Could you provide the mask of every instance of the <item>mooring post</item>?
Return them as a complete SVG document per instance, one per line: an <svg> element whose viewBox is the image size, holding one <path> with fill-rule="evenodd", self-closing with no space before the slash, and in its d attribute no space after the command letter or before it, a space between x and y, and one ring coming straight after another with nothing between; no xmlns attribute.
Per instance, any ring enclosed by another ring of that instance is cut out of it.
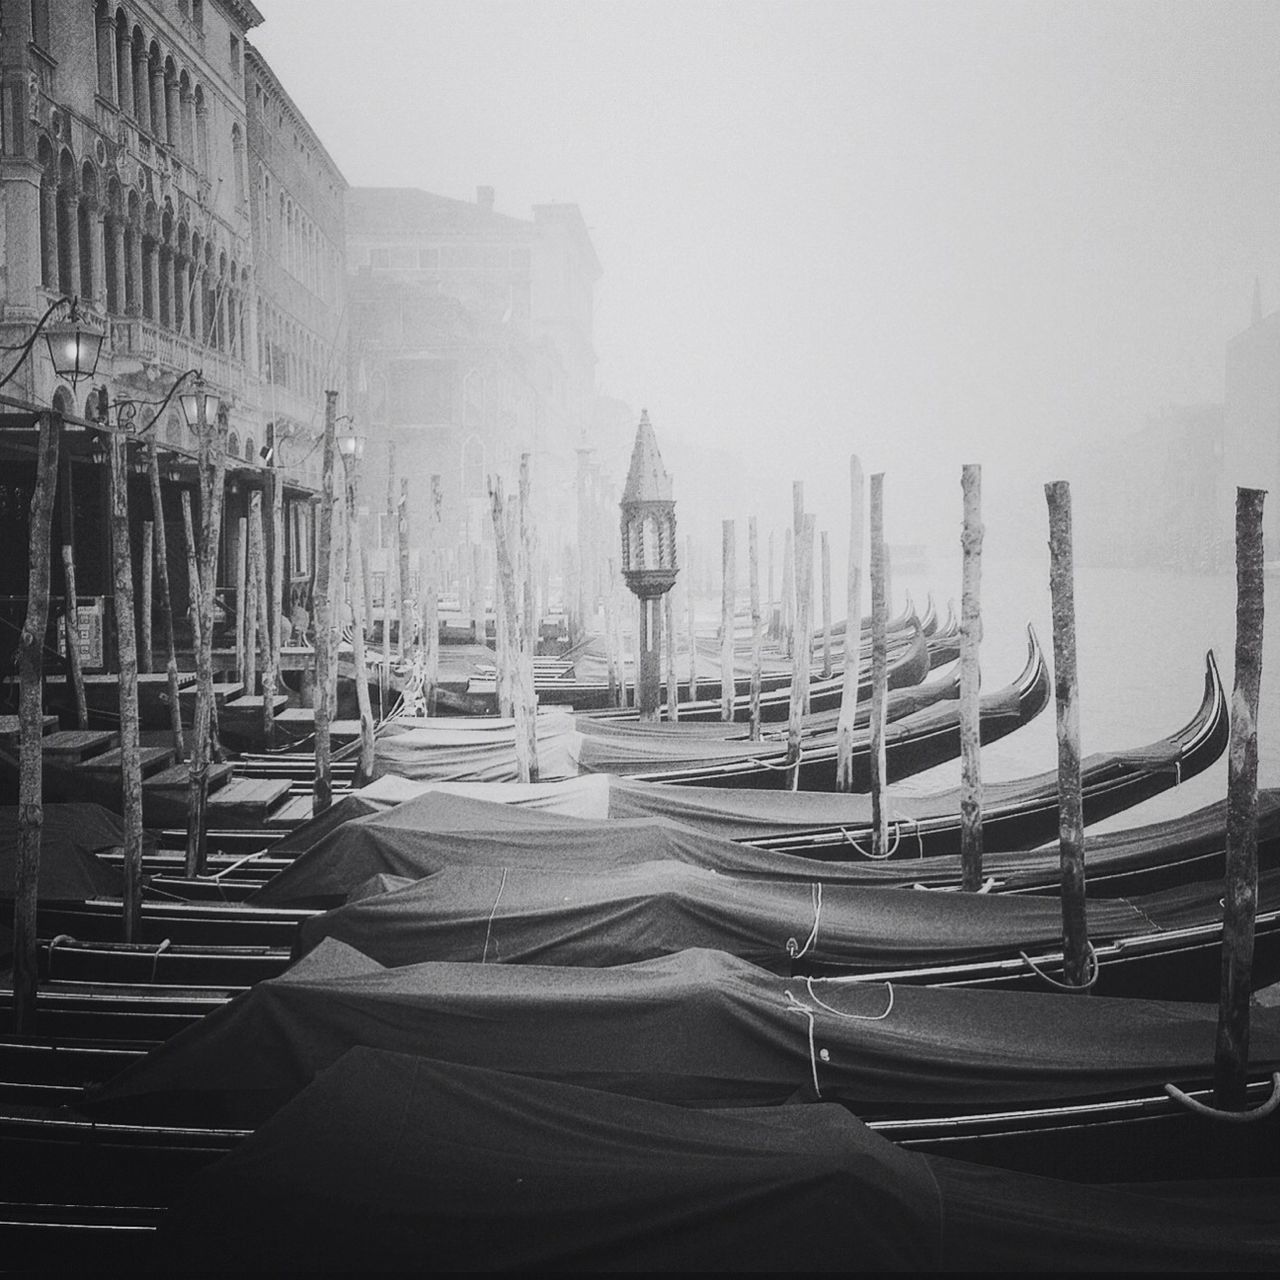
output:
<svg viewBox="0 0 1280 1280"><path fill-rule="evenodd" d="M1237 584L1235 672L1231 705L1224 912L1220 998L1215 1053L1215 1103L1218 1109L1236 1111L1244 1109L1249 1055L1252 974L1258 890L1257 881L1258 749L1257 726L1263 648L1264 586L1262 521L1265 490L1238 488L1236 506L1236 550Z"/></svg>
<svg viewBox="0 0 1280 1280"><path fill-rule="evenodd" d="M517 513L504 499L501 478L491 478L489 484L495 550L496 578L495 614L496 630L503 638L500 647L504 663L510 668L519 670L522 636L519 615L520 594L512 558L511 532L518 527L518 519L511 518ZM516 680L510 713L514 718L514 745L518 782L537 781L536 710L534 706L532 681Z"/></svg>
<svg viewBox="0 0 1280 1280"><path fill-rule="evenodd" d="M78 727L83 730L88 728L87 704L79 645L77 595L74 556L72 546L64 544L61 550L66 592L64 627L67 650L68 668L73 691Z"/></svg>
<svg viewBox="0 0 1280 1280"><path fill-rule="evenodd" d="M252 638L246 640L246 629L248 625L247 593L249 588L248 559L248 518L241 516L237 521L234 549L236 578L236 624L235 649L236 679L246 683L246 666L245 661L247 646L252 646Z"/></svg>
<svg viewBox="0 0 1280 1280"><path fill-rule="evenodd" d="M1070 487L1066 481L1055 481L1044 486L1049 508L1052 613L1058 759L1059 832L1065 985L1088 992L1088 938L1085 905L1085 877L1079 716L1075 624L1072 531Z"/></svg>
<svg viewBox="0 0 1280 1280"><path fill-rule="evenodd" d="M748 523L749 588L752 631L750 705L750 737L754 742L761 739L762 629L757 520L753 515Z"/></svg>
<svg viewBox="0 0 1280 1280"><path fill-rule="evenodd" d="M314 596L314 635L316 668L314 717L315 731L315 773L313 785L313 815L328 810L332 802L331 757L331 668L334 664L332 645L332 613L330 595L333 554L334 456L335 452L337 391L327 389L323 443L322 478L318 517L318 539Z"/></svg>
<svg viewBox="0 0 1280 1280"><path fill-rule="evenodd" d="M733 651L736 577L735 550L735 529L733 520L723 520L722 525L722 604L721 627L721 721L730 722L734 719L734 699L736 690Z"/></svg>
<svg viewBox="0 0 1280 1280"><path fill-rule="evenodd" d="M412 597L411 589L409 512L409 482L407 477L401 477L395 511L396 546L398 562L400 613L399 655L401 662L408 660L415 640L415 628L410 601ZM417 620L417 627L421 626L420 616Z"/></svg>
<svg viewBox="0 0 1280 1280"><path fill-rule="evenodd" d="M698 676L697 671L698 659L693 581L693 546L691 537L686 537L685 600L686 604L689 647L690 675L689 680L689 702L695 702L698 697Z"/></svg>
<svg viewBox="0 0 1280 1280"><path fill-rule="evenodd" d="M793 791L799 790L801 763L801 741L811 668L811 650L807 641L794 645L793 668L790 695L787 742L788 788ZM813 541L815 517L803 514L799 536L795 540L796 592L796 637L801 640L812 631L812 592L803 585L812 579Z"/></svg>
<svg viewBox="0 0 1280 1280"><path fill-rule="evenodd" d="M245 621L246 630L245 661L242 676L246 696L252 697L258 693L258 665L263 647L260 640L260 632L265 626L265 619L260 616L265 610L265 593L262 587L263 549L262 544L261 493L255 489L249 496L249 514L247 518L247 555Z"/></svg>
<svg viewBox="0 0 1280 1280"><path fill-rule="evenodd" d="M109 436L110 530L113 566L114 609L117 631L119 680L120 750L123 829L123 938L128 943L139 938L141 918L143 831L142 812L142 784L138 695L139 662L135 628L133 578L128 509L126 438L114 432Z"/></svg>
<svg viewBox="0 0 1280 1280"><path fill-rule="evenodd" d="M863 546L864 480L862 467L858 455L850 455L851 509L846 591L846 620L844 637L842 694L837 726L837 791L850 792L853 784L852 754L859 685L861 649L861 591Z"/></svg>
<svg viewBox="0 0 1280 1280"><path fill-rule="evenodd" d="M768 540L768 563L767 590L768 632L770 639L776 641L779 628L779 615L775 590L775 532L770 530Z"/></svg>
<svg viewBox="0 0 1280 1280"><path fill-rule="evenodd" d="M348 539L347 577L352 614L352 649L361 741L359 776L363 786L373 779L374 753L374 725L368 687L368 671L365 646L365 590L368 576L362 546L358 504L358 461L344 458L346 473L346 503Z"/></svg>
<svg viewBox="0 0 1280 1280"><path fill-rule="evenodd" d="M50 584L50 533L55 494L62 421L59 413L40 414L35 488L31 499L28 549L29 565L27 610L19 642L19 768L18 847L15 880L13 958L13 1031L20 1036L34 1031L38 978L37 920L39 871L43 822L42 768L43 708L43 646L48 620Z"/></svg>
<svg viewBox="0 0 1280 1280"><path fill-rule="evenodd" d="M147 444L147 458L155 537L155 544L161 612L167 648L167 660L166 664L170 718L177 761L182 762L186 754L181 714L176 646L168 562L166 529L159 469L158 448L153 429Z"/></svg>
<svg viewBox="0 0 1280 1280"><path fill-rule="evenodd" d="M139 672L151 673L153 665L152 630L152 606L154 539L154 526L152 521L144 521L141 560L142 579L139 617L140 635L140 648L138 658Z"/></svg>
<svg viewBox="0 0 1280 1280"><path fill-rule="evenodd" d="M981 555L984 530L981 520L981 467L968 463L962 470L963 507L960 684L960 735L962 774L960 807L961 829L962 891L975 892L981 887L983 854L982 827L983 822L980 756L980 673L979 650L982 634L980 601Z"/></svg>
<svg viewBox="0 0 1280 1280"><path fill-rule="evenodd" d="M267 509L270 551L266 581L267 590L268 656L263 669L263 705L262 728L265 743L270 747L275 740L275 698L280 680L283 617L285 606L284 567L283 481L273 456L267 475L270 500Z"/></svg>
<svg viewBox="0 0 1280 1280"><path fill-rule="evenodd" d="M669 721L677 722L679 718L679 695L676 662L677 639L675 623L674 590L664 593L663 601L665 642L666 646L666 686L667 716Z"/></svg>
<svg viewBox="0 0 1280 1280"><path fill-rule="evenodd" d="M392 661L392 642L391 638L393 609L402 635L404 630L404 614L402 588L398 581L399 571L398 522L395 441L389 438L387 444L386 543L384 565L382 661L389 684ZM372 618L370 618L370 632L372 637ZM393 581L397 587L393 593Z"/></svg>
<svg viewBox="0 0 1280 1280"><path fill-rule="evenodd" d="M206 396L197 396L200 447L201 507L200 564L193 569L193 597L197 601L192 614L199 617L199 637L196 647L197 692L189 767L189 792L185 874L192 878L204 874L206 861L208 772L213 745L214 703L212 659L213 620L225 466L225 410L220 407L216 423L208 424L205 410ZM184 490L184 519L190 524L189 494ZM189 564L195 559L189 552Z"/></svg>
<svg viewBox="0 0 1280 1280"><path fill-rule="evenodd" d="M784 530L784 537L780 639L785 656L792 656L794 640L795 568L795 551L793 530L789 527Z"/></svg>
<svg viewBox="0 0 1280 1280"><path fill-rule="evenodd" d="M874 473L870 482L870 555L872 628L870 730L870 784L872 803L872 851L874 857L885 857L888 851L888 824L886 796L887 772L885 732L887 697L887 656L886 647L887 573L883 515L884 473Z"/></svg>
<svg viewBox="0 0 1280 1280"><path fill-rule="evenodd" d="M258 601L258 612L261 620L262 662L261 689L262 688L264 732L267 724L267 710L272 699L275 685L274 658L269 623L271 612L268 585L268 570L263 523L262 504L257 502L251 507L251 543L256 545L259 553L256 577ZM260 497L256 492L254 498Z"/></svg>
<svg viewBox="0 0 1280 1280"><path fill-rule="evenodd" d="M828 533L824 530L821 534L821 576L823 632L822 664L821 673L823 679L829 679L833 671L831 656L831 571L830 549Z"/></svg>

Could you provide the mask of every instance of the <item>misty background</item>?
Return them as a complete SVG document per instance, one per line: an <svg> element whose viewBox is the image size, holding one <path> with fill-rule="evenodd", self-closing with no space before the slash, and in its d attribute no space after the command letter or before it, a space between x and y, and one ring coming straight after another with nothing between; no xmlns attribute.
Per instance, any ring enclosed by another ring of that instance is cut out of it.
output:
<svg viewBox="0 0 1280 1280"><path fill-rule="evenodd" d="M1087 460L1099 444L1138 429L1162 407L1222 400L1225 342L1248 324L1256 280L1268 312L1280 290L1280 94L1280 7L1269 0L882 3L526 0L258 0L265 21L252 35L352 185L409 186L470 200L478 183L496 187L496 210L524 218L538 201L579 203L602 264L595 329L600 391L650 412L675 488L682 530L737 516L743 572L747 515L779 528L790 519L790 481L799 478L841 561L848 533L848 454L885 473L887 537L959 551L961 463L983 463L988 554L1039 554L1047 537L1043 482L1073 478L1077 528L1091 517Z"/></svg>

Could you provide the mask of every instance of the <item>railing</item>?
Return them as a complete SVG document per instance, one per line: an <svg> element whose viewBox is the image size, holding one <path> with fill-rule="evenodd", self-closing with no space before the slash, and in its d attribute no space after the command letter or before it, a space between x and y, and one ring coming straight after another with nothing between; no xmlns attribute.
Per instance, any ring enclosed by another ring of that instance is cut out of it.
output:
<svg viewBox="0 0 1280 1280"><path fill-rule="evenodd" d="M131 355L176 374L192 368L202 369L206 379L214 388L242 396L246 395L248 388L247 372L243 361L175 334L151 321L134 317L111 317L109 324L109 339L113 355Z"/></svg>

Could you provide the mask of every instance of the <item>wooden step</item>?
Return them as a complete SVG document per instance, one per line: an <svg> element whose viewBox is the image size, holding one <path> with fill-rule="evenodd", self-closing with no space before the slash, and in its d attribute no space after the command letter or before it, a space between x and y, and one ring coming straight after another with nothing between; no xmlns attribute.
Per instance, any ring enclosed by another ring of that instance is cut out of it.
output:
<svg viewBox="0 0 1280 1280"><path fill-rule="evenodd" d="M238 698L243 694L245 686L242 681L215 681L212 686L216 705L221 708L228 700ZM190 686L180 689L180 697L184 706L193 705L197 694L197 689L194 681Z"/></svg>
<svg viewBox="0 0 1280 1280"><path fill-rule="evenodd" d="M118 745L118 733L101 730L62 730L45 734L42 740L42 751L46 757L58 763L77 763Z"/></svg>
<svg viewBox="0 0 1280 1280"><path fill-rule="evenodd" d="M144 790L159 790L186 791L190 783L189 765L183 761L143 780ZM209 765L208 776L210 792L226 783L232 775L234 767L231 762L215 763Z"/></svg>
<svg viewBox="0 0 1280 1280"><path fill-rule="evenodd" d="M16 715L0 715L0 746L17 746L20 739L20 717ZM58 727L58 718L55 714L42 716L41 734L47 734Z"/></svg>
<svg viewBox="0 0 1280 1280"><path fill-rule="evenodd" d="M273 829L286 828L291 829L310 819L313 815L314 798L310 795L290 795L284 803L275 808L266 818L267 827Z"/></svg>
<svg viewBox="0 0 1280 1280"><path fill-rule="evenodd" d="M222 705L222 709L227 718L237 717L262 719L265 694L244 695L230 699ZM288 706L288 695L277 695L272 699L273 716L278 714Z"/></svg>
<svg viewBox="0 0 1280 1280"><path fill-rule="evenodd" d="M170 768L174 762L175 753L173 749L153 746L140 747L141 771L144 778ZM110 772L119 772L121 765L121 749L117 747L81 762L77 767L83 770Z"/></svg>
<svg viewBox="0 0 1280 1280"><path fill-rule="evenodd" d="M222 822L245 824L266 822L268 815L290 792L289 780L269 779L256 779L237 777L209 797L208 805L210 826Z"/></svg>
<svg viewBox="0 0 1280 1280"><path fill-rule="evenodd" d="M313 732L315 727L315 714L313 708L303 707L290 707L276 715L276 723L283 729L288 729L292 734L299 735ZM330 740L352 741L360 736L360 722L355 719L337 719L330 722Z"/></svg>

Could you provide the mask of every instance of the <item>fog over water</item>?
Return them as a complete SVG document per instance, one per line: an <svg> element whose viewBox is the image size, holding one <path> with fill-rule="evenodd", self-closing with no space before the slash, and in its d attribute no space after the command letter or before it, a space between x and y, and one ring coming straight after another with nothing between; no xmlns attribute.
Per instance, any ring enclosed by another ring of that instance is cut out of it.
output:
<svg viewBox="0 0 1280 1280"><path fill-rule="evenodd" d="M581 205L603 265L596 326L600 389L651 415L687 516L786 519L790 479L804 479L821 527L843 528L847 453L890 475L889 537L947 541L958 527L960 464L982 462L989 505L1002 509L1016 551L1042 539L1042 481L1068 477L1091 443L1136 428L1159 406L1222 399L1225 340L1246 325L1256 277L1269 311L1280 292L1279 6L1266 0L1138 0L885 2L594 0L260 0L265 22L251 34L352 184L415 186L469 200L480 183L497 188L497 210L526 218L533 203L560 199Z"/></svg>
<svg viewBox="0 0 1280 1280"><path fill-rule="evenodd" d="M1163 406L1222 402L1225 343L1248 324L1256 281L1267 312L1280 297L1280 6L1267 0L1046 0L853 3L667 0L360 0L260 0L259 46L352 185L414 186L463 199L492 184L499 211L526 218L534 202L579 203L603 266L595 313L599 390L650 412L675 486L680 523L716 558L720 518L737 517L742 573L748 514L779 530L789 518L793 478L831 536L838 585L847 534L848 454L885 473L888 538L934 545L934 559L914 594L959 595L960 465L982 463L986 533L984 676L990 688L1016 675L1023 657L1022 624L1033 620L1050 646L1044 481L1081 476L1073 491L1077 529L1100 516L1084 467L1097 444L1135 430ZM1140 745L1180 725L1197 705L1205 648L1214 647L1229 685L1234 631L1232 577L1082 570L1078 586L1084 750ZM1052 711L1031 729L983 755L1004 776L1054 764ZM1280 783L1268 713L1279 654L1273 624L1264 675L1262 778ZM1203 803L1224 793L1225 766L1157 805Z"/></svg>

